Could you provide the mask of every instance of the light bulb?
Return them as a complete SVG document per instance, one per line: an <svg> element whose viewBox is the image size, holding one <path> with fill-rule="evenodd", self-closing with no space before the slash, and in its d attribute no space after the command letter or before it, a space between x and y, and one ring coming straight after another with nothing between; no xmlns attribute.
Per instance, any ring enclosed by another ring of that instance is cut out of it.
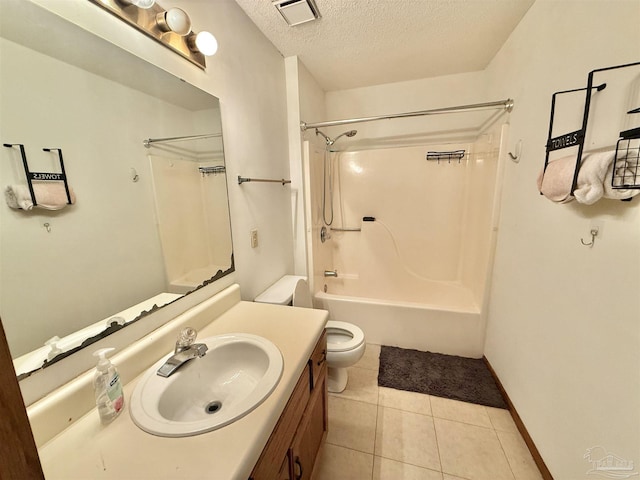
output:
<svg viewBox="0 0 640 480"><path fill-rule="evenodd" d="M206 56L210 56L214 55L217 51L218 47L218 43L215 37L210 33L206 31L202 31L197 34L192 35L188 38L188 42L189 46L192 50L196 50Z"/></svg>
<svg viewBox="0 0 640 480"><path fill-rule="evenodd" d="M165 12L159 13L156 17L156 22L161 30L167 32L172 31L179 35L184 36L190 33L191 29L191 22L187 14L182 9L176 8L171 8Z"/></svg>

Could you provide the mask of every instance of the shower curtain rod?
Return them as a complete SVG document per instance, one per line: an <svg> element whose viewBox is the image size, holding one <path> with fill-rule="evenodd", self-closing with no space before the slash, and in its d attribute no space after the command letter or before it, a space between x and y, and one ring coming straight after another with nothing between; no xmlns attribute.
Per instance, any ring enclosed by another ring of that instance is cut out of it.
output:
<svg viewBox="0 0 640 480"><path fill-rule="evenodd" d="M389 119L411 117L469 111L476 110L503 109L509 112L513 109L514 103L513 99L508 99L499 101L475 104L449 107L435 109L378 116L339 120L311 123L300 122L300 127L302 131L312 128L335 126Z"/></svg>
<svg viewBox="0 0 640 480"><path fill-rule="evenodd" d="M193 140L209 138L216 137L222 137L222 133L210 133L212 134L207 134L188 136L169 137L163 138L158 138L154 139L150 138L143 141L143 145L147 148L150 148L151 144L156 143L171 143L184 140Z"/></svg>

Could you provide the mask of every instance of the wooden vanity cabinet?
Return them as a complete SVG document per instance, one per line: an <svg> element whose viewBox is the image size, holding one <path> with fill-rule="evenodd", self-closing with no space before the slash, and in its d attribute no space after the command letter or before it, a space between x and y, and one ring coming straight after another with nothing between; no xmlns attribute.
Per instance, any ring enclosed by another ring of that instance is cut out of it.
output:
<svg viewBox="0 0 640 480"><path fill-rule="evenodd" d="M327 373L326 360L326 333L323 333L297 383L295 388L266 445L251 475L249 480L301 480L310 478L321 443L327 430L327 396L326 379Z"/></svg>

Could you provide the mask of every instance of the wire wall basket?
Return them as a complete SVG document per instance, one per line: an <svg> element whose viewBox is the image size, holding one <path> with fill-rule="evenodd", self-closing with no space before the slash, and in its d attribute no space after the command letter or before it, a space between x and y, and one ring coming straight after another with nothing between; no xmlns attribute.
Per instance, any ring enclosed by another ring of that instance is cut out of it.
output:
<svg viewBox="0 0 640 480"><path fill-rule="evenodd" d="M615 161L612 178L612 189L640 189L640 127L622 132L616 146L616 152Z"/></svg>

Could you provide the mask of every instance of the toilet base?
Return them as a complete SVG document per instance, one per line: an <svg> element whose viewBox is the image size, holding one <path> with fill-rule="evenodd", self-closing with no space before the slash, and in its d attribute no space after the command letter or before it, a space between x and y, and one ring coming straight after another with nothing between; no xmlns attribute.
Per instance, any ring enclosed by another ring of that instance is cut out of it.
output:
<svg viewBox="0 0 640 480"><path fill-rule="evenodd" d="M329 392L334 393L340 393L345 390L348 382L348 375L347 368L328 367L327 384L327 388Z"/></svg>

